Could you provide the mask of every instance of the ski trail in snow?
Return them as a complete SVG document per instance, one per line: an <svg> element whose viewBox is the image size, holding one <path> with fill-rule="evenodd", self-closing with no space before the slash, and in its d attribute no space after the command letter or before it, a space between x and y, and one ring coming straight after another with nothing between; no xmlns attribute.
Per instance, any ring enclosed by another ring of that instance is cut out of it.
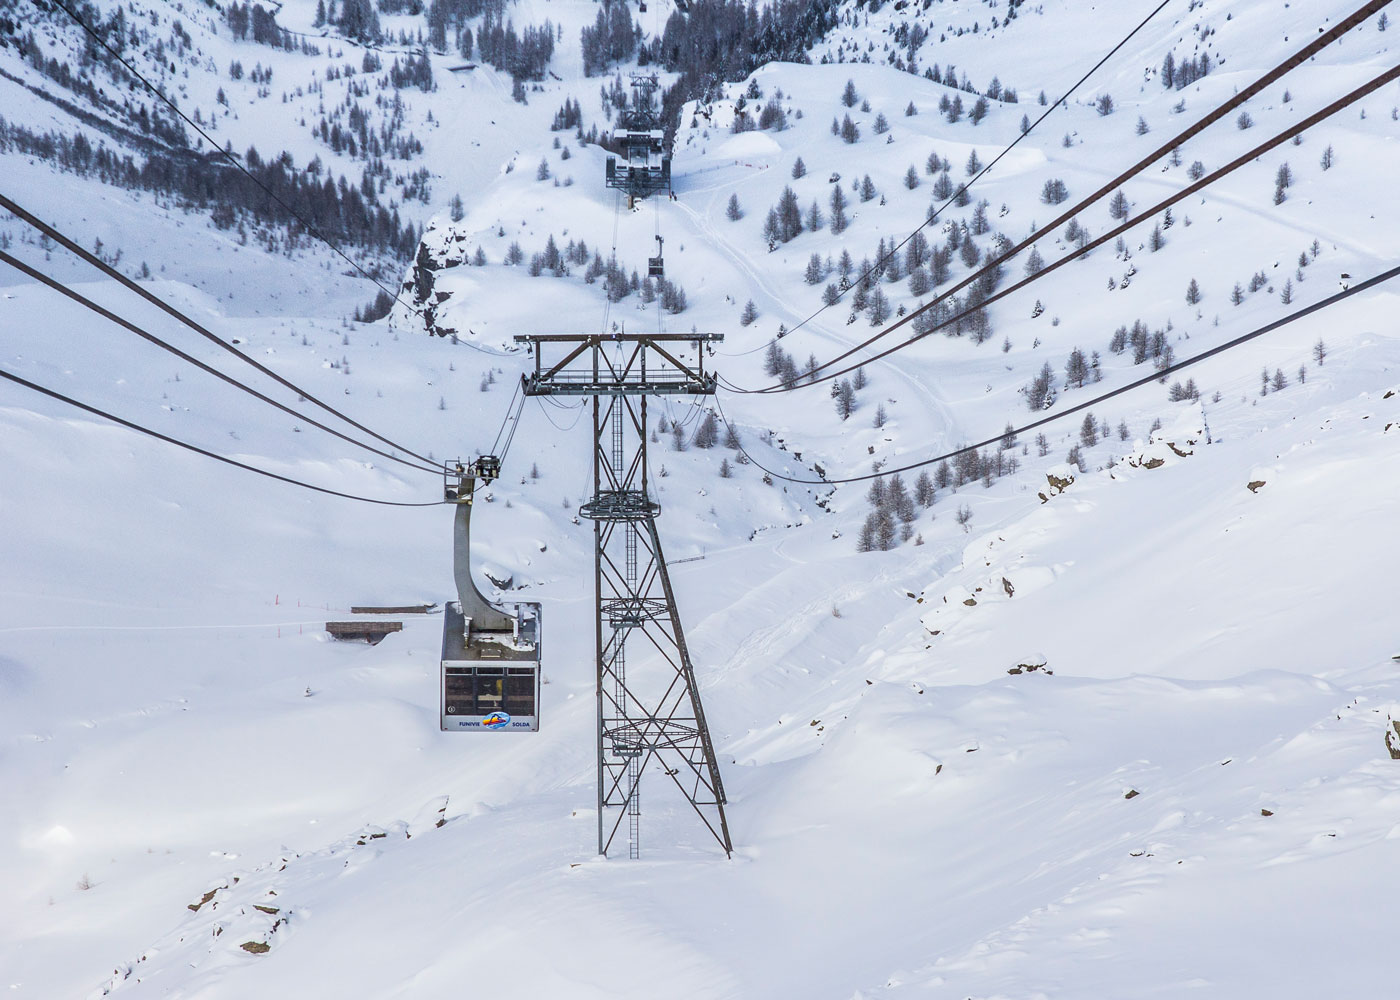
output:
<svg viewBox="0 0 1400 1000"><path fill-rule="evenodd" d="M787 316L795 323L808 314L773 290L747 256L716 231L706 214L678 201L677 204L701 233L737 267L762 294L774 311ZM922 444L936 451L958 437L961 431L953 410L942 394L908 369L891 359L884 359L878 363L915 388L914 395L923 406L931 424L944 430L940 437ZM850 341L822 326L812 325L804 329L842 349L851 347Z"/></svg>
<svg viewBox="0 0 1400 1000"><path fill-rule="evenodd" d="M1189 208L1201 209L1211 207L1212 203L1227 206L1249 214L1268 224L1291 230L1305 236L1310 241L1314 238L1360 257L1375 259L1389 259L1383 252L1340 236L1333 231L1312 223L1289 218L1286 213L1281 215L1275 206L1262 207L1241 196L1223 193L1223 180L1199 193L1199 200L1186 199L1171 208L1176 212L1189 215ZM1132 179L1132 183L1143 183L1169 193L1179 192L1184 185L1169 177L1143 173ZM1103 180L1116 175L1109 171L1085 167L1084 172ZM1054 238L1056 234L1044 229L1046 238ZM1134 212L1141 210L1134 200L1133 205ZM1139 237L1139 243L1145 242L1145 237Z"/></svg>
<svg viewBox="0 0 1400 1000"><path fill-rule="evenodd" d="M741 270L752 286L758 288L771 306L795 320L795 314L785 300L775 292L763 278L759 271L750 264L747 256L738 250L715 230L705 213L698 212L685 203L678 201L676 203L691 220L702 232L705 238L725 255L735 267ZM818 330L817 332L830 336L826 331Z"/></svg>

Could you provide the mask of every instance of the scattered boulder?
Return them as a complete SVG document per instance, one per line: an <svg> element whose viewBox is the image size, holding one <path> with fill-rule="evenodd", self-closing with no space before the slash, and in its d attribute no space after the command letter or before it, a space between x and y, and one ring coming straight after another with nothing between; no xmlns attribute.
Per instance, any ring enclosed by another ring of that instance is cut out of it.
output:
<svg viewBox="0 0 1400 1000"><path fill-rule="evenodd" d="M1038 496L1042 503L1046 503L1050 498L1066 491L1068 487L1074 483L1075 478L1068 465L1061 465L1047 471L1046 475L1048 486L1047 490L1040 492Z"/></svg>
<svg viewBox="0 0 1400 1000"><path fill-rule="evenodd" d="M209 903L220 890L228 888L227 884L209 890L202 896L198 903L187 904L187 908L197 913L205 904Z"/></svg>
<svg viewBox="0 0 1400 1000"><path fill-rule="evenodd" d="M1023 657L1023 658L1008 670L1008 674L1016 675L1041 671L1048 675L1053 675L1053 670L1048 669L1046 656L1039 654Z"/></svg>

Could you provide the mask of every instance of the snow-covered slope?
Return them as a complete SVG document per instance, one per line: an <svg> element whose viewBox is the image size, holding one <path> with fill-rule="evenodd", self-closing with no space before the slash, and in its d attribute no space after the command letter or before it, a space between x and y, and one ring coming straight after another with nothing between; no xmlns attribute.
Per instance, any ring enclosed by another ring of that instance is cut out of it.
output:
<svg viewBox="0 0 1400 1000"><path fill-rule="evenodd" d="M1387 901L1400 887L1400 705L1393 587L1400 480L1400 352L1393 290L1369 292L1189 370L1197 398L1175 400L1157 383L1095 407L1090 445L1077 415L1003 450L1000 472L939 490L889 551L857 552L868 486L765 482L760 465L799 479L854 476L915 461L1032 418L1023 389L1048 362L1061 408L1151 371L1109 342L1138 319L1182 360L1391 264L1400 248L1386 191L1397 164L1393 85L1181 206L1156 252L1145 229L989 309L989 339L934 335L868 368L845 421L823 385L777 395L721 395L746 450L676 448L659 426L652 460L673 578L723 771L736 854L726 861L657 774L642 784L642 861L595 858L592 539L574 513L592 485L586 412L529 402L502 477L476 514L478 566L545 604L546 683L540 734L502 739L437 731L438 616L416 617L378 646L330 643L322 625L355 605L442 602L451 589L447 512L362 505L301 491L178 451L3 383L0 399L0 707L0 982L16 997L450 996L472 987L523 997L1084 997L1385 995ZM607 124L597 78L583 78L577 37L597 5L554 0L510 5L514 23L563 25L549 76L517 104L507 73L434 56L436 90L401 95L424 153L393 167L381 196L426 233L442 338L403 308L369 326L342 319L377 289L315 243L271 251L164 196L127 192L12 149L0 152L4 192L118 263L248 353L387 436L439 459L475 455L493 442L524 364L513 334L620 327L725 333L712 364L733 384L765 386L765 347L814 313L845 249L858 265L927 217L935 152L958 183L973 152L984 162L1141 18L1151 5L1019 4L1009 25L1002 4L849 7L807 65L771 64L684 109L675 147L676 200L650 198L631 212L602 183L604 151L547 126L567 97L581 101L584 127ZM1263 71L1355 4L1171 3L1074 101L1054 114L927 233L942 245L985 198L989 231L1017 241ZM384 500L434 501L441 484L261 406L8 271L0 288L0 368L269 471ZM235 150L253 143L356 180L365 165L311 132L362 75L326 77L365 53L347 40L312 38L319 55L232 41L214 9L135 3L126 15L168 39L176 17L193 40L169 78ZM1138 206L1183 185L1194 160L1212 169L1393 63L1395 50L1374 19L1248 108L1252 129L1224 122L1124 189ZM6 219L6 249L221 369L272 385ZM19 85L55 86L2 48L4 117L13 124L121 141ZM640 269L658 231L687 308L668 313L634 290L608 306L591 257ZM846 297L779 342L797 361L828 358L877 330ZM976 125L939 114L939 99L977 97L922 76L933 64L1017 90ZM826 218L769 251L763 223L787 186ZM736 100L753 87L785 111L786 129L730 133ZM1167 49L1179 60L1210 51L1213 71L1178 91L1158 79ZM587 245L589 261L529 274L550 238ZM1067 388L1064 363L1075 348L1098 352L1100 381ZM274 67L270 96L228 74L231 60ZM49 12L32 21L51 53L79 41ZM879 284L894 311L930 301L903 277ZM914 58L889 33L907 21L932 29ZM653 411L691 434L702 411L674 401ZM285 28L309 31L316 5L297 1L278 12ZM845 191L850 228L831 232L831 189ZM420 166L430 170L427 202L402 194ZM1078 219L1097 235L1113 223L1102 204ZM1048 231L1036 248L1052 260L1072 243ZM850 113L861 139L845 143L829 126ZM396 281L403 261L355 253ZM1040 191L1061 178L1071 201L1047 206ZM672 9L661 2L640 23L655 35ZM386 26L413 33L423 17L385 16ZM1276 173L1287 161L1293 182L1275 204ZM973 273L954 252L949 281Z"/></svg>

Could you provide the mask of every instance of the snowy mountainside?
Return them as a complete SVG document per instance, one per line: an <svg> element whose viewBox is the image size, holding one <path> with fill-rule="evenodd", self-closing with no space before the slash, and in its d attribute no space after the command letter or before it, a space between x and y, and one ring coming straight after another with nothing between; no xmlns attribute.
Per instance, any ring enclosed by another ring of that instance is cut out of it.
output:
<svg viewBox="0 0 1400 1000"><path fill-rule="evenodd" d="M0 383L0 547L0 830L0 979L15 997L448 996L481 981L517 997L1077 997L1361 995L1387 989L1384 900L1399 887L1400 719L1392 592L1400 375L1394 289L1380 288L1049 427L955 467L872 551L860 551L872 486L786 483L887 471L1061 409L1229 339L1392 263L1399 248L1382 193L1396 166L1392 85L1125 237L985 310L984 326L933 334L865 370L844 418L828 384L775 395L720 394L744 449L694 444L708 407L654 401L652 459L662 535L730 799L736 855L726 862L657 773L642 783L642 861L595 858L592 541L576 510L591 487L587 412L529 401L500 479L475 510L475 579L487 594L544 602L546 680L540 733L507 741L437 731L438 615L417 617L376 647L329 642L322 627L355 605L442 602L451 589L447 512L358 505L249 476ZM489 448L526 362L514 334L642 328L725 333L708 365L747 389L768 385L773 341L799 370L870 337L876 289L894 319L971 275L1000 236L1019 241L1352 8L1214 0L1174 4L927 230L929 255L811 317L848 253L856 270L917 225L1020 127L1144 16L1149 5L1009 4L848 5L806 64L771 64L692 99L678 116L674 199L627 204L601 184L606 151L577 137L609 122L618 67L584 77L579 38L597 3L511 3L513 24L559 26L549 70L517 102L510 73L451 51L430 53L435 90L380 85L429 28L429 13L382 12L381 70L301 0L276 12L317 54L232 39L222 9L134 1L123 15L155 32L130 50L148 68L177 15L192 41L168 77L223 140L359 181L368 164L316 127L357 102L424 146L373 179L418 246L352 255L413 304L434 304L433 333L406 307L368 325L345 318L378 290L315 242L247 241L177 195L129 190L6 148L0 190L111 257L237 346L375 429L440 461ZM333 489L407 503L437 499L440 480L351 447L251 401L9 272L0 282L0 368L248 463ZM1248 105L1250 129L1223 122L1123 188L1136 211L1393 64L1392 38L1373 21ZM149 306L2 220L11 252L227 372L247 371ZM0 51L6 121L137 148L23 86L75 99L8 46ZM87 110L137 132L143 96L97 70L120 102ZM78 37L49 9L31 21L47 52L81 52ZM1210 52L1211 72L1178 89L1159 79L1168 49L1178 62ZM638 281L659 232L674 298ZM790 187L802 223L772 239L764 230ZM968 120L993 75L1019 97ZM1035 244L1047 262L1076 245L1061 228ZM675 8L654 2L637 23L656 38ZM1096 236L1116 223L1102 203L1076 220ZM582 105L579 125L549 130L567 100ZM909 73L911 25L928 29ZM1026 273L1020 257L1006 263L1001 288ZM849 225L831 226L837 188ZM957 67L956 87L923 73Z"/></svg>

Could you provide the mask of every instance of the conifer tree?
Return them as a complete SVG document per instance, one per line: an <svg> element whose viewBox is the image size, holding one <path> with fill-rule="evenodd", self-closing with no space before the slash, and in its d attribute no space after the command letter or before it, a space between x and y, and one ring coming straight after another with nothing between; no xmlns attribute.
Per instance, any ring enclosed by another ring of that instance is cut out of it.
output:
<svg viewBox="0 0 1400 1000"><path fill-rule="evenodd" d="M936 492L932 478L926 467L920 471L914 487L914 499L920 506L927 507L931 506L935 500Z"/></svg>
<svg viewBox="0 0 1400 1000"><path fill-rule="evenodd" d="M847 420L856 409L856 402L855 393L849 380L841 379L837 385L837 394L835 398L836 411L842 420Z"/></svg>
<svg viewBox="0 0 1400 1000"><path fill-rule="evenodd" d="M840 234L848 227L849 223L845 211L847 201L842 189L839 184L833 185L830 200L831 222L831 233ZM843 270L843 277L848 276L849 270ZM843 259L849 259L843 252Z"/></svg>
<svg viewBox="0 0 1400 1000"><path fill-rule="evenodd" d="M1097 426L1091 414L1086 413L1080 429L1080 441L1086 447L1094 447L1098 442Z"/></svg>
<svg viewBox="0 0 1400 1000"><path fill-rule="evenodd" d="M696 432L694 438L694 444L698 447L704 449L712 448L718 443L719 437L718 422L714 412L707 412Z"/></svg>

